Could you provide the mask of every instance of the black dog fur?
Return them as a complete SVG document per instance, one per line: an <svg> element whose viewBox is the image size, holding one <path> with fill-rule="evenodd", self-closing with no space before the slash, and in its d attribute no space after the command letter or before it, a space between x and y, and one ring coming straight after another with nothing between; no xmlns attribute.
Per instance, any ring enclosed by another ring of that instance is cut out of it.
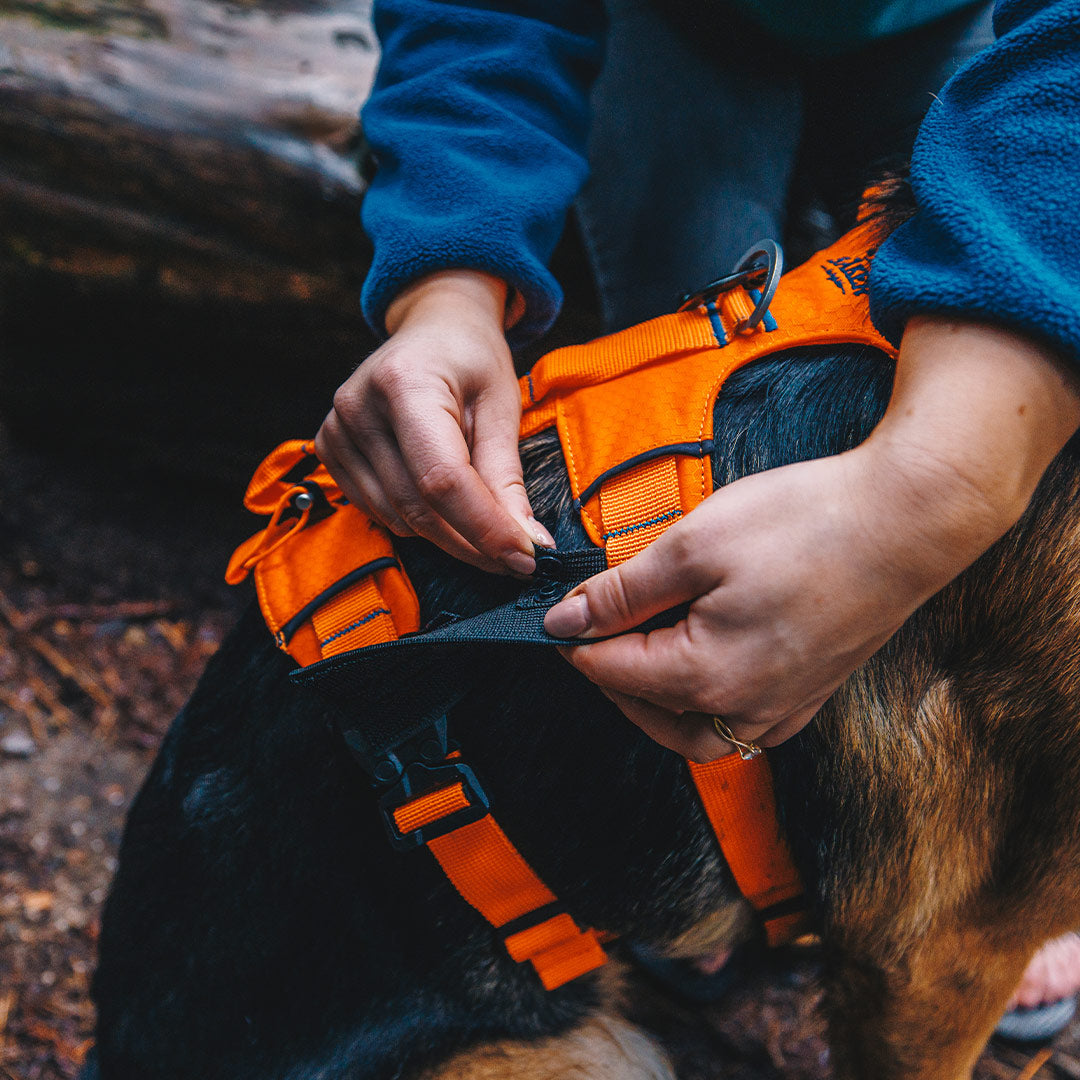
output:
<svg viewBox="0 0 1080 1080"><path fill-rule="evenodd" d="M598 1007L600 992L592 975L547 994L528 965L515 965L485 921L459 898L426 850L397 853L386 842L367 781L345 752L322 702L288 680L292 662L276 649L253 608L212 661L191 701L177 718L131 811L104 920L94 994L99 1013L96 1078L115 1080L405 1080L471 1046L503 1038L529 1040L569 1031ZM940 912L912 882L938 829L943 874L959 858L956 836L976 834L989 860L965 892L989 941L1030 902L1037 884L1065 882L1054 894L1063 921L1080 915L1078 837L1080 756L1076 671L1060 650L1076 649L1075 556L1080 551L1075 442L1052 469L1024 521L960 580L929 603L834 698L810 728L771 754L785 826L826 934L839 1073L858 1076L938 1076L921 1055L897 1052L889 1025L916 976L916 925L930 935L957 905L944 887ZM650 741L552 650L493 650L489 680L451 715L453 732L488 790L500 824L578 921L662 947L731 898L734 889L680 759ZM831 347L778 353L733 375L716 402L713 471L718 486L759 470L840 452L865 439L882 414L890 391L893 365L874 349ZM505 600L517 586L464 567L425 543L401 542L399 555L419 593L423 619L446 609L468 616ZM533 506L564 549L584 546L556 440L543 434L522 448ZM953 959L950 978L978 983L974 956ZM969 823L951 801L957 785L971 789ZM1048 924L1030 935L1027 952L1056 929ZM949 708L929 708L944 681ZM1048 661L1059 668L1051 679L1033 672ZM861 901L882 911L852 915ZM1055 564L1062 582L1044 581ZM961 717L951 733L943 715Z"/></svg>

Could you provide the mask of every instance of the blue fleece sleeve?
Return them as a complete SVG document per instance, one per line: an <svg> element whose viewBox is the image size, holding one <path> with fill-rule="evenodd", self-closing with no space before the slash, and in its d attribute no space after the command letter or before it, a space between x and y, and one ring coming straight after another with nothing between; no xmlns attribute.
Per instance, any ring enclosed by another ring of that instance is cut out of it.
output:
<svg viewBox="0 0 1080 1080"><path fill-rule="evenodd" d="M871 314L879 330L896 343L908 318L921 312L972 316L1007 325L1047 341L1077 363L1080 356L1080 0L1001 0L994 13L998 40L956 73L932 105L916 140L911 172L918 213L883 244L874 260L871 281Z"/></svg>
<svg viewBox="0 0 1080 1080"><path fill-rule="evenodd" d="M386 307L405 284L443 268L479 268L502 278L525 299L525 313L511 334L512 344L524 342L544 331L554 321L563 297L547 266L570 205L587 173L588 92L600 64L604 22L599 0L508 0L459 4L434 0L381 0L375 7L375 26L383 49L376 82L363 114L364 131L377 159L377 174L365 198L361 217L376 252L361 295L364 314L378 334L383 334Z"/></svg>

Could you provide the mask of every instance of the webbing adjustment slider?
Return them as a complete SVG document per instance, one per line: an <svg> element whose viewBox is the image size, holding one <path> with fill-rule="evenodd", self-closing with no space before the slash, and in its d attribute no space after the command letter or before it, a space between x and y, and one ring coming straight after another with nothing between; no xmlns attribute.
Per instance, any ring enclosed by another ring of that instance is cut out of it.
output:
<svg viewBox="0 0 1080 1080"><path fill-rule="evenodd" d="M391 845L397 850L408 850L422 845L481 819L488 814L490 803L487 795L470 767L458 760L448 760L436 766L415 762L404 768L400 781L381 796L379 806Z"/></svg>
<svg viewBox="0 0 1080 1080"><path fill-rule="evenodd" d="M489 813L489 798L471 768L462 761L459 752L447 735L447 717L442 715L415 728L409 736L391 745L375 749L357 729L343 729L343 737L354 758L371 778L380 795L379 808L391 845L399 851L415 848L481 819Z"/></svg>

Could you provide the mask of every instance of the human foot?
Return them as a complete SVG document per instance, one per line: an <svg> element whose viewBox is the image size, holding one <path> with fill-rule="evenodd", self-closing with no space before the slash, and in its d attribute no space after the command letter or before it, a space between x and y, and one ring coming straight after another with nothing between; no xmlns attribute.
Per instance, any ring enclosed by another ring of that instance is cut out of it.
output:
<svg viewBox="0 0 1080 1080"><path fill-rule="evenodd" d="M1006 1038L1023 1042L1041 1042L1051 1039L1067 1026L1076 1012L1077 994L1080 990L1080 934L1073 932L1046 943L1028 964L1021 981L996 1029L997 1034Z"/></svg>
<svg viewBox="0 0 1080 1080"><path fill-rule="evenodd" d="M1072 932L1047 942L1030 961L1009 1004L1009 1008L1028 1008L1074 996L1080 991L1080 933Z"/></svg>

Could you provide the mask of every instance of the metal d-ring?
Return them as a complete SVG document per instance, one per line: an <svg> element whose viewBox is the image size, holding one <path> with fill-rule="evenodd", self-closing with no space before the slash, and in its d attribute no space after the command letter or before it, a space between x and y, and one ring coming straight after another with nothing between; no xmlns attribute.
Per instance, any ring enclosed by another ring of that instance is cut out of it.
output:
<svg viewBox="0 0 1080 1080"><path fill-rule="evenodd" d="M765 316L775 294L783 270L783 255L780 247L774 240L764 239L754 244L742 257L733 271L713 281L696 291L683 296L677 310L681 311L701 306L721 294L739 286L760 288L759 300L748 318L740 321L734 329L736 333L743 333L756 327Z"/></svg>
<svg viewBox="0 0 1080 1080"><path fill-rule="evenodd" d="M764 281L760 288L758 301L750 316L738 323L734 328L736 333L743 333L756 327L764 318L775 295L783 269L783 253L779 245L771 239L764 239L754 244L741 258L735 269L735 273L753 270L757 273L764 270L765 276ZM762 255L765 259L764 266L754 266Z"/></svg>

